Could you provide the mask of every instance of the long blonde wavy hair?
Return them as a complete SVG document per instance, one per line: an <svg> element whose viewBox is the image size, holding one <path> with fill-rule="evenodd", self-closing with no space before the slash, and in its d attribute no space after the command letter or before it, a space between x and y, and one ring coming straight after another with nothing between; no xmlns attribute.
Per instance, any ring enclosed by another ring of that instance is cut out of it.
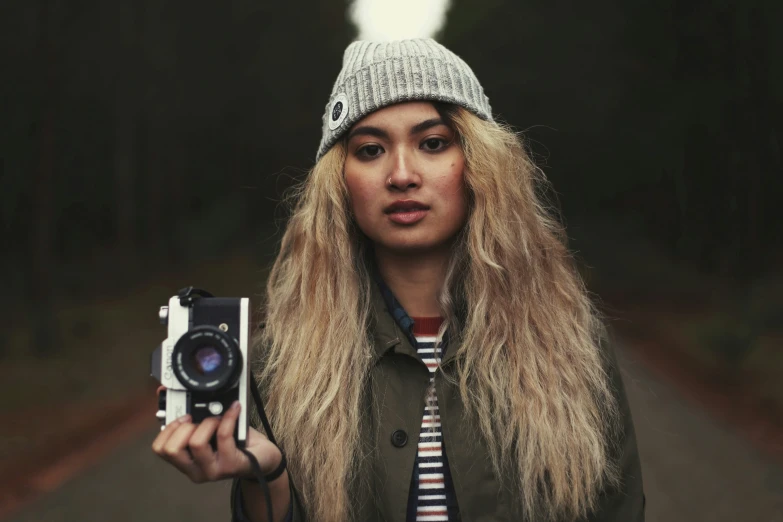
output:
<svg viewBox="0 0 783 522"><path fill-rule="evenodd" d="M539 196L544 177L530 160L519 137L505 125L483 121L460 107L435 105L454 129L465 157L464 179L469 199L469 218L454 244L446 281L440 296L445 331L461 342L453 375L470 418L479 427L501 485L510 491L520 515L530 520L573 520L594 509L601 489L618 485L618 471L612 455L620 424L617 404L609 384L601 346L604 329L567 250L563 230ZM290 473L311 520L340 522L354 518L353 489L370 486L363 440L368 437L363 410L373 351L370 338L372 267L367 265L371 246L353 221L344 175L345 145L339 142L324 156L292 194L293 209L267 283L267 299L262 311L266 325L255 344L259 359L255 366L272 426L287 455Z"/></svg>

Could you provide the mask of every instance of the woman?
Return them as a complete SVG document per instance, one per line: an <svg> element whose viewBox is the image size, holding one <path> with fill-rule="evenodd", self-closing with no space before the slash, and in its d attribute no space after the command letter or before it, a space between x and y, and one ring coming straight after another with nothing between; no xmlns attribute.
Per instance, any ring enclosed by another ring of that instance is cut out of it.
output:
<svg viewBox="0 0 783 522"><path fill-rule="evenodd" d="M429 39L383 43L355 42L349 46L326 111L317 163L301 187L267 286L266 325L257 343L257 373L272 427L287 457L287 470L269 484L276 519L324 521L366 520L560 521L641 521L644 517L644 494L632 420L614 357L604 341L604 331L564 244L564 233L536 195L542 179L513 132L493 120L489 103L471 69L450 51ZM194 425L187 419L169 425L153 443L153 450L197 482L233 477L232 509L235 519L267 520L265 497L253 479L248 460L233 444L233 427L240 412L235 407L221 418ZM253 429L247 446L266 474L281 466L282 451ZM217 430L217 453L207 442Z"/></svg>

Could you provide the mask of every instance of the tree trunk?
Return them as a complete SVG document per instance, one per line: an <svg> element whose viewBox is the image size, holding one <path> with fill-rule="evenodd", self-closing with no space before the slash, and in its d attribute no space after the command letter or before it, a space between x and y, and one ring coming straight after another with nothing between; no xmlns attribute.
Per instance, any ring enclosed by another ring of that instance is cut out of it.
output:
<svg viewBox="0 0 783 522"><path fill-rule="evenodd" d="M119 26L118 43L115 64L116 71L115 82L115 129L114 178L116 221L115 243L123 258L132 251L135 244L136 222L136 199L135 195L137 114L138 108L137 98L135 46L137 38L135 8L129 1L124 0L118 3Z"/></svg>
<svg viewBox="0 0 783 522"><path fill-rule="evenodd" d="M49 355L56 351L58 337L54 312L52 277L53 266L52 251L54 216L54 190L52 185L54 178L55 122L56 115L55 90L55 64L54 47L52 43L51 8L49 0L41 0L39 14L40 34L38 44L38 56L41 66L41 82L40 87L41 112L36 138L38 142L38 163L34 169L33 200L35 207L34 219L30 220L30 234L28 271L29 307L28 315L32 336L32 353L41 356Z"/></svg>

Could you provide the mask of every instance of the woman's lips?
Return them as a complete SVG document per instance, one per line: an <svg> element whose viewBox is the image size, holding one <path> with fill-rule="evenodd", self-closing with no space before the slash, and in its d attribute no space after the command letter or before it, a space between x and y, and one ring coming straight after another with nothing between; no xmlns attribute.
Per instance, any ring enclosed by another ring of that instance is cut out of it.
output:
<svg viewBox="0 0 783 522"><path fill-rule="evenodd" d="M429 210L429 206L413 199L397 200L383 210L392 222L404 225L412 225L422 220L426 215Z"/></svg>
<svg viewBox="0 0 783 522"><path fill-rule="evenodd" d="M429 211L428 209L413 209L411 210L402 210L391 212L387 214L391 221L399 224L408 225L415 224L423 219Z"/></svg>

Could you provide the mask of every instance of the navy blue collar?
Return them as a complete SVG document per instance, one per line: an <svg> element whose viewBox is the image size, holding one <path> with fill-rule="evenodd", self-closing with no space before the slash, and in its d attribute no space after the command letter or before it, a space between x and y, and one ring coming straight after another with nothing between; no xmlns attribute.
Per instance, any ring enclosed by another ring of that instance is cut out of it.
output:
<svg viewBox="0 0 783 522"><path fill-rule="evenodd" d="M377 274L376 282L380 290L387 309L390 313L400 328L405 334L413 346L417 346L413 332L414 321L409 315L401 304L394 295L390 288L381 277Z"/></svg>
<svg viewBox="0 0 783 522"><path fill-rule="evenodd" d="M413 333L415 321L411 318L402 305L394 295L392 291L379 274L376 273L375 279L387 308L397 324L407 337L413 347L417 347L417 342ZM445 354L449 338L448 331L444 333L443 342L443 354Z"/></svg>

